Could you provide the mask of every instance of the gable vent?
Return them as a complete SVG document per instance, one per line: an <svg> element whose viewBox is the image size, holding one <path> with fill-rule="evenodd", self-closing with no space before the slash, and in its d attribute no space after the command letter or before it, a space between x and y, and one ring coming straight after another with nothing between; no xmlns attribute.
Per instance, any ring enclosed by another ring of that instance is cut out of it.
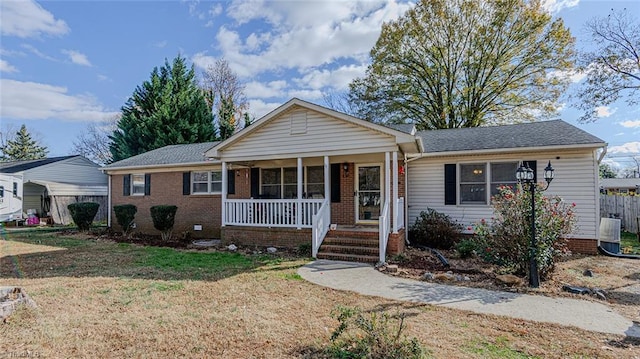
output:
<svg viewBox="0 0 640 359"><path fill-rule="evenodd" d="M293 111L290 116L290 135L303 134L307 134L307 111Z"/></svg>

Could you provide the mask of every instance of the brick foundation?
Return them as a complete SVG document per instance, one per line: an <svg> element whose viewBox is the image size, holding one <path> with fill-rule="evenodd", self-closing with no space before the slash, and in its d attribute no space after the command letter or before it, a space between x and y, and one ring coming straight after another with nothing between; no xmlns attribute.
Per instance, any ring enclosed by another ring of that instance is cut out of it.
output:
<svg viewBox="0 0 640 359"><path fill-rule="evenodd" d="M592 255L598 254L597 245L597 240L593 239L582 239L572 238L568 240L568 247L571 252Z"/></svg>
<svg viewBox="0 0 640 359"><path fill-rule="evenodd" d="M302 244L311 244L311 240L312 236L311 229L272 228L256 227L232 226L226 226L221 228L222 243L226 245L233 244L247 246L254 246L267 247L271 246L278 247L296 248Z"/></svg>
<svg viewBox="0 0 640 359"><path fill-rule="evenodd" d="M387 255L396 255L401 253L405 251L406 246L405 237L405 229L400 229L397 234L390 234L387 245Z"/></svg>

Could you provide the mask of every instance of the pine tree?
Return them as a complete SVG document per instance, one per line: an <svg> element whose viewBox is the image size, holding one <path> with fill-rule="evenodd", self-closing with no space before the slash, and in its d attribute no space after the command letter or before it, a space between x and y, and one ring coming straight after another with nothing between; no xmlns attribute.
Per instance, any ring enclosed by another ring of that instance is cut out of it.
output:
<svg viewBox="0 0 640 359"><path fill-rule="evenodd" d="M32 160L45 158L48 152L46 147L38 145L36 140L32 139L31 135L27 130L25 125L23 124L20 129L16 134L15 138L6 142L6 145L1 148L2 154L0 158L1 161L11 161Z"/></svg>
<svg viewBox="0 0 640 359"><path fill-rule="evenodd" d="M118 123L118 127L110 137L113 144L109 145L114 162L167 145L204 142L215 140L215 130L213 126L211 109L207 104L203 93L196 83L194 68L188 69L183 58L179 56L174 59L171 65L166 59L163 68L154 68L149 79L135 89L133 94L122 108L122 116Z"/></svg>

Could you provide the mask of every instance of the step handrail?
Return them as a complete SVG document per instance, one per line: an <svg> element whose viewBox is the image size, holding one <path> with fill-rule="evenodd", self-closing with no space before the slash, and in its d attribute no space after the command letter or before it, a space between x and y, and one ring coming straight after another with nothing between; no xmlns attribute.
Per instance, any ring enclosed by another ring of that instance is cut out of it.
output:
<svg viewBox="0 0 640 359"><path fill-rule="evenodd" d="M331 219L330 211L330 207L331 209L329 198L326 198L319 209L317 213L313 216L312 221L312 257L317 258L318 251L330 227L330 217Z"/></svg>
<svg viewBox="0 0 640 359"><path fill-rule="evenodd" d="M384 205L381 215L379 217L379 261L381 264L386 262L386 252L387 244L389 236L390 228L390 217L389 204L387 201Z"/></svg>

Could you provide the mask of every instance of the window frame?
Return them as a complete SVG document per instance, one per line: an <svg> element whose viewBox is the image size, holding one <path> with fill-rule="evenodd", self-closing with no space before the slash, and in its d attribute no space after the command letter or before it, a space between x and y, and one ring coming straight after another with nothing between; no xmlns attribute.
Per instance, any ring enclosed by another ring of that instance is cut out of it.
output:
<svg viewBox="0 0 640 359"><path fill-rule="evenodd" d="M209 171L191 171L190 176L190 195L201 195L222 194L222 170L211 170ZM207 187L207 191L195 191L194 184L202 184L206 183ZM195 174L204 174L207 173L207 180L195 181ZM219 184L219 190L214 190L214 185ZM214 173L218 173L218 179L214 179Z"/></svg>
<svg viewBox="0 0 640 359"><path fill-rule="evenodd" d="M497 187L501 185L516 186L518 181L515 177L515 170L521 161L515 160L497 160L499 161L465 162L457 163L456 170L456 185L457 205L464 206L487 206L491 204L492 192L494 185ZM513 181L493 181L493 166L499 164L513 164L514 166ZM462 186L473 185L483 183L484 201L463 201L463 195ZM484 182L462 181L463 175L462 170L463 166L482 166L483 168Z"/></svg>
<svg viewBox="0 0 640 359"><path fill-rule="evenodd" d="M130 179L130 195L133 196L145 196L146 180L146 175L143 173L132 173ZM135 191L136 187L136 182L135 178L141 176L142 178L142 182L141 192L137 192Z"/></svg>
<svg viewBox="0 0 640 359"><path fill-rule="evenodd" d="M265 184L264 182L263 171L280 170L279 179L280 177L279 190L279 197L275 199L293 199L297 198L297 167L276 167L260 168L260 173L259 192L260 196L264 196L263 186L278 186L278 184ZM308 189L309 185L317 186L322 185L323 190L320 194L324 197L324 166L320 165L314 166L303 166L303 198L307 195L309 195ZM322 182L307 183L308 175L308 168L319 168L323 171ZM294 182L285 182L285 171L293 169L295 171L296 181ZM296 185L295 197L289 198L284 197L286 187Z"/></svg>

